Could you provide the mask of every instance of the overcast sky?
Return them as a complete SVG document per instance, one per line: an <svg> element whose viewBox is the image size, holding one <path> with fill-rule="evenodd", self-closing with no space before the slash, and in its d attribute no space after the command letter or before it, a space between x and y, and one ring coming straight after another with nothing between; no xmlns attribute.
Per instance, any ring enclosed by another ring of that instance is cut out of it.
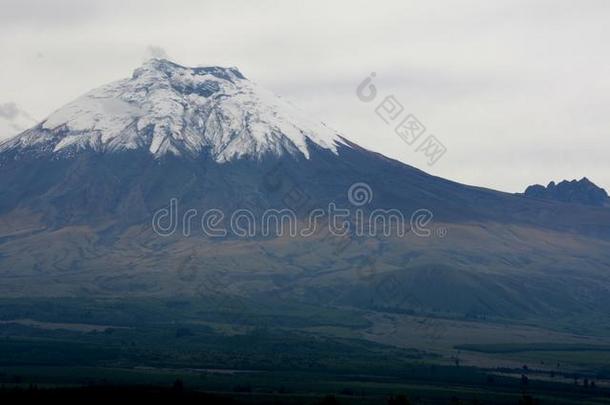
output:
<svg viewBox="0 0 610 405"><path fill-rule="evenodd" d="M0 0L0 104L13 103L40 121L57 108L94 87L127 76L148 57L165 55L180 64L237 66L245 76L287 98L359 144L442 177L506 191L522 191L527 184L586 177L610 190L610 0L488 0L306 1L166 1ZM427 166L425 156L403 142L374 112L375 105L362 102L356 96L356 86L372 72L376 73L375 83L380 96L393 95L447 147L447 153L435 166Z"/></svg>

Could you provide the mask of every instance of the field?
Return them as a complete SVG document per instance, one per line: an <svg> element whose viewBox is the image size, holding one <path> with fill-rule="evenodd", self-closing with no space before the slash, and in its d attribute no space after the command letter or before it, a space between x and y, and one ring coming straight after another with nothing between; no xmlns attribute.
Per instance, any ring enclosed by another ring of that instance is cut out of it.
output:
<svg viewBox="0 0 610 405"><path fill-rule="evenodd" d="M2 299L0 314L0 383L4 397L34 395L32 391L55 389L56 395L78 395L80 386L92 390L167 390L168 395L176 395L176 383L182 395L215 395L222 399L251 403L319 403L331 394L340 403L385 403L389 397L403 395L413 403L446 403L459 400L480 403L514 403L536 399L562 403L607 403L610 398L608 363L610 346L600 338L578 336L527 326L512 326L479 321L462 321L324 307L312 307L297 303L266 303L260 306L228 299L132 299L128 300L67 298L63 299ZM506 344L517 336L521 337L519 345Z"/></svg>

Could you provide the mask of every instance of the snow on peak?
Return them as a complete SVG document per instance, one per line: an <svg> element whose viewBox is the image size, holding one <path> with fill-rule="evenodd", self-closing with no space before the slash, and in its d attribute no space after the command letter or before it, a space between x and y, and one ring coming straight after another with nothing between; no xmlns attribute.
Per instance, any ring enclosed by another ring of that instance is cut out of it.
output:
<svg viewBox="0 0 610 405"><path fill-rule="evenodd" d="M134 71L131 77L101 87L91 91L53 113L38 126L0 146L0 150L11 147L44 145L45 149L56 152L88 149L111 151L147 148L156 158L169 153L176 155L195 155L207 150L216 161L223 162L244 156L259 157L266 153L281 154L302 154L309 158L308 140L337 154L337 144L343 140L334 130L309 118L305 113L269 91L246 79L236 68L210 67L185 67L163 59L152 59Z"/></svg>

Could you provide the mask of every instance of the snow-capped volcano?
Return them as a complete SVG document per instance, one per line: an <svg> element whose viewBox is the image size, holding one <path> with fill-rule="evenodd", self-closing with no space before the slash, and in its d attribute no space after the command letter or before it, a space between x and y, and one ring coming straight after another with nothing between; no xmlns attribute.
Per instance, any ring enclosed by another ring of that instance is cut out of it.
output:
<svg viewBox="0 0 610 405"><path fill-rule="evenodd" d="M242 156L258 158L266 154L301 154L309 158L309 141L336 154L338 143L345 143L337 133L322 123L309 119L305 113L276 95L245 78L236 68L206 67L189 68L161 59L152 59L136 70L130 78L117 81L91 91L53 113L39 125L0 146L0 151L18 148L32 148L48 152L71 154L77 151L89 149L103 152L140 149L146 149L157 158L166 154L183 155L196 155L207 151L216 162L226 162Z"/></svg>
<svg viewBox="0 0 610 405"><path fill-rule="evenodd" d="M228 283L242 296L262 297L280 290L289 297L372 309L393 308L399 312L428 309L458 316L479 313L526 319L537 312L546 319L564 311L572 317L589 312L596 301L596 320L610 312L610 300L604 289L581 306L571 297L571 287L610 286L610 209L520 196L464 185L436 177L353 144L276 96L244 78L236 68L186 68L164 60L153 60L136 70L132 77L100 88L63 107L35 127L0 145L0 293L33 296L37 291L55 296L78 294L201 296L204 274L226 274ZM300 224L312 223L312 214L334 205L344 214L335 213L339 223L361 212L384 231L373 237L331 236L328 226L318 226L319 235L269 238L249 228L246 237L209 238L202 228L205 213L222 212L224 230L243 227L245 221L232 222L245 209L259 226L265 213L291 211ZM414 214L423 210L434 215L426 238L409 231L405 238L385 235L386 223L394 229L396 217L410 229ZM168 212L166 219L178 228L169 239L156 234L151 227L157 212ZM361 206L350 192L364 183L371 198ZM177 282L187 271L188 283ZM398 287L388 294L388 283Z"/></svg>

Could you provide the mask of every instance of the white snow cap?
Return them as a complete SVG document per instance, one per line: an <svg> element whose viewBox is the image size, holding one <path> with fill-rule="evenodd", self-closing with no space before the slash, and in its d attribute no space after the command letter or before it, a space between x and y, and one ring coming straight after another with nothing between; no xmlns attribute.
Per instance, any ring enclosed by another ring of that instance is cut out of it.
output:
<svg viewBox="0 0 610 405"><path fill-rule="evenodd" d="M337 154L337 145L344 142L339 134L325 125L309 118L307 114L269 91L246 79L236 68L206 67L189 68L161 59L152 59L136 70L131 78L118 81L93 90L50 115L41 125L41 129L27 131L10 142L14 146L33 146L42 142L54 151L92 149L107 152L145 148L157 158L171 152L175 155L194 155L206 150L217 162L225 162L244 156L259 158L266 154L301 154L309 159L308 140Z"/></svg>

